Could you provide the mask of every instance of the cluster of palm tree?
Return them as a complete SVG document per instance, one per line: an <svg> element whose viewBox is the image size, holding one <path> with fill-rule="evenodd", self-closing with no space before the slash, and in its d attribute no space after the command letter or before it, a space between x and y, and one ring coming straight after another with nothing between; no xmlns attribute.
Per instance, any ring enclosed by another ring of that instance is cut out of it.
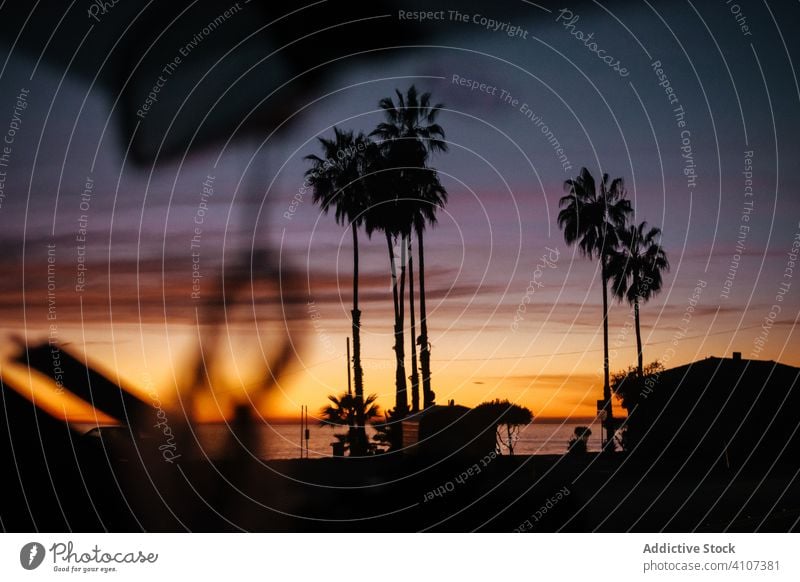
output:
<svg viewBox="0 0 800 582"><path fill-rule="evenodd" d="M612 396L609 375L608 322L608 291L610 282L613 295L620 301L627 301L634 309L637 350L637 374L643 376L643 352L640 327L640 304L648 301L662 289L662 272L669 270L669 263L665 252L660 243L660 229L648 226L645 221L635 225L629 222L634 212L625 190L624 180L620 178L610 180L608 174L603 174L599 184L585 167L578 176L564 182L566 194L560 200L558 223L564 234L565 242L570 245L576 244L584 256L600 262L602 289L604 354L603 361L604 382L602 415L605 432L605 447L613 451L616 422L613 415Z"/></svg>
<svg viewBox="0 0 800 582"><path fill-rule="evenodd" d="M352 316L354 397L355 415L351 454L364 454L367 448L365 425L366 417L360 335L361 322L358 301L359 262L358 249L358 232L362 227L370 238L377 233L383 233L388 247L394 312L394 341L396 398L392 418L398 420L420 409L420 371L421 367L422 407L434 405L435 395L431 387L430 354L425 296L424 231L437 223L437 211L447 203L447 192L440 182L436 170L428 165L433 154L447 151L444 129L436 122L443 104L432 104L430 93L419 93L413 85L404 93L396 90L396 100L388 96L379 102L385 119L368 135L334 128L333 139L319 138L323 156L311 155L306 158L311 164L305 179L313 191L313 200L326 213L333 210L337 222L351 229L353 240L353 303ZM408 401L404 338L406 287L407 278L411 336L411 406ZM412 240L417 240L420 333L417 337ZM399 243L399 261L394 250Z"/></svg>

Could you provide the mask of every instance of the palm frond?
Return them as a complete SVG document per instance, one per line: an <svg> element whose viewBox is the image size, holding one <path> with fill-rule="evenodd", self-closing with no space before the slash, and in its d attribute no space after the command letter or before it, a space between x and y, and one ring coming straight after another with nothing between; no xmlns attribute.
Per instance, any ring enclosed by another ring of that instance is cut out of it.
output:
<svg viewBox="0 0 800 582"><path fill-rule="evenodd" d="M627 300L630 304L647 301L660 292L663 282L663 272L669 271L669 264L666 253L659 243L660 229L655 227L649 228L646 222L617 228L618 247L612 254L609 261L609 269L612 279L612 292L619 301Z"/></svg>

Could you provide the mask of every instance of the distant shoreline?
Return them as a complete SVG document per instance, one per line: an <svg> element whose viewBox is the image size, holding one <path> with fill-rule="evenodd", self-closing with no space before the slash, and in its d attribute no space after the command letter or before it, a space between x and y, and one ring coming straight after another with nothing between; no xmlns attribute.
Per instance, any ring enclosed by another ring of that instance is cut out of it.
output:
<svg viewBox="0 0 800 582"><path fill-rule="evenodd" d="M583 424L590 425L594 423L597 419L590 417L536 417L533 422L535 424ZM300 425L300 418L287 417L289 418L263 418L264 424L277 425ZM121 424L112 422L104 423L88 422L81 420L70 423L85 430L98 426L118 426ZM211 421L199 421L194 424L198 425L227 425L231 424L232 420L213 420ZM316 425L320 422L313 418L312 425ZM621 415L620 419L626 418Z"/></svg>
<svg viewBox="0 0 800 582"><path fill-rule="evenodd" d="M581 423L590 424L594 423L596 419L592 417L536 417L533 422L536 424L577 424ZM300 424L300 418L263 418L264 422L270 424L283 425ZM219 420L199 422L196 424L214 425L216 424L221 425L230 424L230 421Z"/></svg>

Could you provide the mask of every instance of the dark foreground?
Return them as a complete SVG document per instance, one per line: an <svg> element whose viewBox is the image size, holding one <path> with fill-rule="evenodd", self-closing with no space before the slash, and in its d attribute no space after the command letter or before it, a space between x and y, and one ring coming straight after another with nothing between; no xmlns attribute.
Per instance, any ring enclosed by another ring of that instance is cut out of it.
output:
<svg viewBox="0 0 800 582"><path fill-rule="evenodd" d="M783 532L800 530L800 391L796 389L800 369L772 362L711 358L660 373L657 388L638 400L635 415L627 417L626 444L634 452L623 454L516 457L494 456L496 420L461 406L432 407L419 423L418 441L406 451L369 457L264 462L251 455L262 437L245 408L229 426L220 461L208 459L196 440L194 427L168 418L93 370L89 384L82 382L88 370L82 362L62 354L62 365L71 375L67 385L80 387L75 394L116 418L130 419L129 426L107 427L81 435L15 392L0 385L0 464L3 480L0 498L0 528L7 531L497 531ZM41 369L51 364L49 348L38 348L26 356Z"/></svg>
<svg viewBox="0 0 800 582"><path fill-rule="evenodd" d="M5 473L9 492L3 496L0 514L4 530L93 531L418 531L571 531L710 532L797 531L800 517L800 480L793 464L785 460L772 467L753 463L739 470L717 462L711 469L697 465L680 470L680 463L644 464L622 454L451 459L437 463L391 455L360 459L350 458L261 462L248 457L213 463L203 460L166 462L160 457L144 462L132 459L112 461L91 459L76 451L77 457L54 459L49 468L24 467L26 488L23 492L13 470Z"/></svg>

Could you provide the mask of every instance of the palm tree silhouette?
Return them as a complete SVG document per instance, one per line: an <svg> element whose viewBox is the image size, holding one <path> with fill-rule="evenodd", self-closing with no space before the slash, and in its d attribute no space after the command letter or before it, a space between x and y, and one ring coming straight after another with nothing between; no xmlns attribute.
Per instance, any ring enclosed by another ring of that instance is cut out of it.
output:
<svg viewBox="0 0 800 582"><path fill-rule="evenodd" d="M414 171L415 185L415 198L412 202L412 225L418 241L419 271L421 334L415 341L420 347L420 358L423 377L423 406L426 408L435 404L435 394L430 385L430 345L428 341L426 307L424 259L424 232L427 225L435 226L437 222L437 210L444 207L447 202L447 192L440 182L436 171L432 169ZM412 399L415 392L414 385L417 376L412 359ZM413 292L410 297L412 316L412 336L416 335L414 327L413 310ZM413 288L413 273L411 257L409 255L409 276Z"/></svg>
<svg viewBox="0 0 800 582"><path fill-rule="evenodd" d="M416 338L416 325L415 314L414 291L413 253L412 244L412 237L408 236L405 240L408 252L409 303L410 324L411 342L411 372L409 379L411 382L411 412L419 412L419 375L417 361L417 355L415 342Z"/></svg>
<svg viewBox="0 0 800 582"><path fill-rule="evenodd" d="M373 420L380 415L379 407L376 403L377 395L371 394L365 398L359 398L346 392L338 396L334 395L327 396L330 403L320 410L320 426L346 426L351 427L362 419L369 421ZM343 435L336 435L348 444L352 455L365 455L364 447L359 434L350 431Z"/></svg>
<svg viewBox="0 0 800 582"><path fill-rule="evenodd" d="M617 245L617 230L626 223L628 215L634 212L626 196L623 178L617 178L610 181L608 174L603 174L598 188L591 173L584 167L576 178L565 181L564 187L567 194L561 198L559 204L561 209L558 215L558 225L564 232L564 238L567 245L577 244L582 254L591 259L600 260L601 270L603 310L604 370L603 408L605 412L606 446L613 449L614 435L614 421L609 376L608 335L608 303L609 257Z"/></svg>
<svg viewBox="0 0 800 582"><path fill-rule="evenodd" d="M647 222L643 222L638 225L630 225L617 230L618 247L611 255L608 268L609 275L613 277L612 290L618 301L627 300L634 309L637 350L638 375L641 379L643 373L643 353L640 328L640 302L647 302L662 289L662 272L670 270L666 253L658 241L661 231L656 227L648 228Z"/></svg>
<svg viewBox="0 0 800 582"><path fill-rule="evenodd" d="M313 200L326 213L333 207L337 224L349 226L353 239L353 305L352 312L353 358L353 370L356 402L363 400L363 371L361 363L359 292L359 261L358 230L364 221L365 213L369 206L369 195L364 178L367 170L367 151L370 146L369 139L362 133L357 134L334 127L334 139L319 138L324 158L311 154L304 159L311 161L311 168L306 171L306 180L313 190ZM363 417L355 418L356 442L351 444L351 450L356 454L364 454L368 442L365 430L365 421ZM363 411L364 406L356 409Z"/></svg>
<svg viewBox="0 0 800 582"><path fill-rule="evenodd" d="M414 197L406 202L410 215L412 229L416 233L419 244L420 273L420 297L421 313L425 314L424 251L424 242L423 233L427 224L436 225L436 211L447 203L447 193L440 183L435 170L426 168L409 171L408 174L414 186ZM416 346L420 345L422 353L428 357L425 369L429 370L429 344L422 345L422 335L417 337L415 319L412 238L410 231L407 236L410 320L412 359L412 369L411 374L412 412L419 412L419 375L417 365ZM424 408L435 404L435 394L431 389L428 381L428 386L424 393ZM427 324L424 335L427 339ZM430 377L429 371L427 376L429 381Z"/></svg>
<svg viewBox="0 0 800 582"><path fill-rule="evenodd" d="M424 168L432 152L447 152L444 130L436 121L443 104L431 105L431 95L428 91L420 95L413 84L405 95L396 89L397 103L390 97L382 99L379 104L384 112L385 119L370 135L380 138L388 162L397 170L397 179L401 197L408 200L423 199L426 194L423 177L417 170ZM423 221L417 220L414 207L410 208L404 215L406 222L398 231L401 235L405 233L409 236L412 227L416 233L418 241L420 294L420 336L417 342L420 346L420 361L422 376L424 407L434 404L434 396L431 387L430 358L430 345L428 338L424 275L424 245L423 234L425 222L433 224L429 217L435 217L435 207L428 204L430 211ZM439 207L447 200L439 194ZM397 373L398 393L400 390L400 372ZM402 376L403 391L405 391L405 376ZM400 341L402 341L402 319L400 319L401 330ZM416 375L412 373L412 386ZM396 309L396 316L403 313Z"/></svg>
<svg viewBox="0 0 800 582"><path fill-rule="evenodd" d="M402 178L398 169L393 168L386 155L385 149L375 146L368 151L369 167L369 187L371 194L371 204L366 214L365 229L370 238L375 231L384 232L389 255L394 313L394 347L396 362L395 382L396 386L395 417L399 419L405 416L409 411L405 373L404 332L403 327L404 323L405 247L401 245L401 267L400 284L398 289L397 258L395 254L395 241L401 236L404 241L407 230L409 206L406 199L402 196Z"/></svg>

